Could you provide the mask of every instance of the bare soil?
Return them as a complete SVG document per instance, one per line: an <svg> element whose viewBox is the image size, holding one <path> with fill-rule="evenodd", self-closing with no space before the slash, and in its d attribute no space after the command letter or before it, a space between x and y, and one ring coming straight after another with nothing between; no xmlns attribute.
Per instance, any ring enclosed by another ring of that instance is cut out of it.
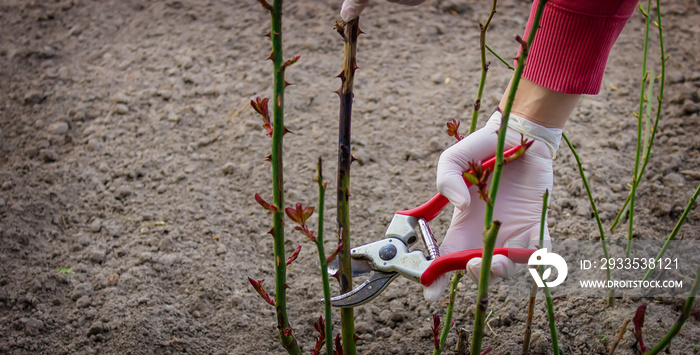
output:
<svg viewBox="0 0 700 355"><path fill-rule="evenodd" d="M255 1L136 0L114 1L66 0L5 0L0 2L0 279L0 353L91 354L281 354L273 308L261 301L246 278L263 279L272 290L273 262L269 215L252 200L255 192L270 200L269 139L248 102L257 96L271 97L271 64L263 59L269 54L269 14ZM362 18L354 106L352 191L352 233L355 246L380 239L394 211L416 206L434 194L435 166L440 153L454 141L445 134L445 122L454 118L468 122L478 82L478 22L486 18L490 1L431 0L418 7L404 7L382 1L372 1ZM333 92L339 85L343 42L333 29L341 0L286 1L284 23L285 57L302 56L287 72L286 124L293 133L285 136L285 183L287 204L316 205L316 158L323 157L330 188L327 201L327 250L334 248L334 181L338 101ZM700 180L700 57L700 3L690 0L663 1L665 45L669 58L665 103L653 153L639 193L634 237L656 240L666 238ZM644 22L640 13L635 13L613 49L600 95L585 98L565 128L583 159L604 224L609 225L627 195L635 155L636 129ZM561 348L568 354L605 353L624 321L631 319L638 304L649 303L644 331L646 343L655 344L677 319L683 299L619 299L612 309L602 299L569 297L554 301ZM432 352L431 314L444 315L444 303L426 304L419 285L400 279L375 301L356 310L360 354L424 354ZM572 153L563 145L555 162L555 184L548 221L555 240L584 240L600 237ZM314 246L288 227L288 253L303 244L300 257L289 269L289 319L306 353L310 353L315 335L312 322L322 314L321 293ZM483 344L497 354L518 354L522 345L526 302L493 286L491 324ZM504 57L514 56L529 13L530 1L502 0L487 40ZM492 55L480 126L494 109L511 73ZM700 326L694 315L670 346L671 354L697 354ZM465 279L459 293L454 326L471 330L475 287ZM537 303L532 347L535 353L552 353L542 298ZM681 233L687 241L700 239L700 214L695 207ZM650 65L659 73L658 40L652 26ZM633 354L634 338L628 331L616 353ZM445 232L451 213L445 213L431 225L438 236ZM625 226L609 235L610 239L626 238ZM448 346L454 346L457 335L450 335Z"/></svg>

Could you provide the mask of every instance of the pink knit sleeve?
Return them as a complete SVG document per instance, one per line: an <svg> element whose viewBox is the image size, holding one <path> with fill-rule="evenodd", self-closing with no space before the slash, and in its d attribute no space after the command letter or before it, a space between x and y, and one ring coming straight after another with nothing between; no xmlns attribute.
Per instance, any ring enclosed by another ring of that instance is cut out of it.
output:
<svg viewBox="0 0 700 355"><path fill-rule="evenodd" d="M597 94L600 88L604 71L610 50L630 17L633 13L638 0L550 0L546 4L533 45L528 54L524 77L539 85L558 92L569 94ZM529 20L523 38L526 40L532 25L539 0L534 0Z"/></svg>

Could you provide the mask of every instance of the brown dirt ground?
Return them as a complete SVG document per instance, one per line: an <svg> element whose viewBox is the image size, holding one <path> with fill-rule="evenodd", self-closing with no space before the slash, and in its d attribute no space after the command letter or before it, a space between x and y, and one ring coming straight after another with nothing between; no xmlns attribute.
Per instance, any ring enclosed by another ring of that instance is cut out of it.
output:
<svg viewBox="0 0 700 355"><path fill-rule="evenodd" d="M0 263L0 353L93 354L280 354L273 309L260 300L245 277L272 281L272 242L266 234L271 219L252 199L256 192L270 199L269 141L248 102L256 96L271 96L268 31L269 16L256 1L177 1L3 0L0 4ZM446 120L469 118L478 80L478 21L486 18L490 1L430 0L415 9L375 0L363 15L353 128L353 151L358 160L352 170L352 233L356 246L381 238L393 211L415 206L434 194L434 170L439 153L453 141L443 132ZM323 156L332 192L338 103L335 96L342 57L342 41L332 27L337 18L340 0L299 0L285 2L285 56L301 55L301 60L287 71L286 124L294 133L285 137L285 183L288 203L316 204L315 163ZM666 100L653 154L639 193L635 236L659 240L667 236L700 180L700 57L700 3L690 0L664 1L664 22L668 67ZM643 17L636 12L613 49L600 95L585 98L565 128L583 159L604 223L608 225L626 197L635 148L637 106L643 36ZM431 314L444 315L444 304L425 304L418 285L400 279L377 300L356 310L360 354L423 354L431 352ZM604 353L603 336L610 342L643 299L620 299L615 308L606 308L603 300L572 297L555 301L561 348L568 354ZM599 237L571 151L563 146L555 163L555 183L549 220L552 237L564 241ZM289 229L288 253L302 243L302 254L289 270L289 318L306 353L314 343L313 321L322 313L315 250L302 235ZM492 323L483 344L497 354L519 354L523 336L525 302L494 287ZM503 0L489 32L489 44L507 57L516 54L515 35L522 34L531 2ZM651 301L644 330L647 344L655 344L676 320L682 299ZM511 73L492 56L481 124L495 106ZM691 317L670 348L673 354L692 354L700 341L699 319ZM471 329L474 300L473 286L465 282L458 301L455 326ZM537 303L533 351L551 353L543 306ZM696 207L680 232L689 240L700 239L700 220ZM650 64L658 72L658 39L652 34ZM326 221L334 221L335 194L328 192ZM635 339L627 333L617 354L630 354ZM449 212L432 223L438 236L449 224ZM622 229L608 236L614 240L627 237ZM70 268L74 274L58 273L59 268ZM331 222L325 234L336 233Z"/></svg>

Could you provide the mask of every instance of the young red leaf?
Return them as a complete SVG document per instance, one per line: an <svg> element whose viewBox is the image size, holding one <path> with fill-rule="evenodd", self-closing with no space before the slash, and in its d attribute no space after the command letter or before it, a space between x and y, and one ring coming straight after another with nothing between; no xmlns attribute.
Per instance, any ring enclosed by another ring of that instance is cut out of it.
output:
<svg viewBox="0 0 700 355"><path fill-rule="evenodd" d="M522 134L521 135L521 142L520 144L521 146L514 154L504 158L504 163L507 164L521 157L529 148L534 142L534 140L528 140L524 138Z"/></svg>
<svg viewBox="0 0 700 355"><path fill-rule="evenodd" d="M275 306L275 303L264 289L262 285L264 281L265 280L262 280L256 281L249 277L248 278L248 279L251 284L259 295L263 298L264 301L273 306Z"/></svg>
<svg viewBox="0 0 700 355"><path fill-rule="evenodd" d="M325 337L325 321L322 316L319 316L318 320L314 322L314 327L315 329L320 335Z"/></svg>
<svg viewBox="0 0 700 355"><path fill-rule="evenodd" d="M319 318L315 323L314 321L314 326L315 330L320 334L316 339L316 343L311 355L319 355L321 350L325 344L325 322L322 316L319 316Z"/></svg>
<svg viewBox="0 0 700 355"><path fill-rule="evenodd" d="M258 112L262 117L263 123L263 127L267 132L267 136L272 136L273 130L272 132L272 127L270 121L270 116L269 112L268 107L269 98L262 99L258 96L255 101L251 100L251 105L257 113Z"/></svg>
<svg viewBox="0 0 700 355"><path fill-rule="evenodd" d="M342 250L344 246L344 242L341 240L336 250L327 258L326 263L326 264L330 264L335 258Z"/></svg>
<svg viewBox="0 0 700 355"><path fill-rule="evenodd" d="M459 141L464 138L464 137L459 134L458 130L461 123L460 121L454 119L453 118L451 122L447 122L447 134L451 137L455 137L456 140Z"/></svg>
<svg viewBox="0 0 700 355"><path fill-rule="evenodd" d="M440 335L441 331L440 318L437 314L433 314L433 326L431 327L433 335L433 340L434 348L439 351L440 345Z"/></svg>
<svg viewBox="0 0 700 355"><path fill-rule="evenodd" d="M283 332L284 335L288 337L292 335L292 330L290 329L285 329Z"/></svg>
<svg viewBox="0 0 700 355"><path fill-rule="evenodd" d="M273 130L271 124L269 122L265 122L263 125L263 127L266 131L267 132L266 135L268 136L272 136L273 132Z"/></svg>
<svg viewBox="0 0 700 355"><path fill-rule="evenodd" d="M325 338L321 337L317 337L316 340L316 342L311 354L314 355L320 355L321 351L321 350L325 344Z"/></svg>
<svg viewBox="0 0 700 355"><path fill-rule="evenodd" d="M334 342L335 344L335 348L333 354L336 355L344 355L344 354L341 342L341 335L339 334L337 334Z"/></svg>
<svg viewBox="0 0 700 355"><path fill-rule="evenodd" d="M637 308L636 313L633 319L634 331L634 335L638 342L640 351L644 354L647 350L642 338L642 329L644 321L646 308L646 304L642 304Z"/></svg>
<svg viewBox="0 0 700 355"><path fill-rule="evenodd" d="M256 202L271 213L274 213L278 211L277 207L273 205L268 203L257 193L256 192L255 197Z"/></svg>
<svg viewBox="0 0 700 355"><path fill-rule="evenodd" d="M301 250L302 246L300 244L295 250L291 256L287 259L286 264L286 265L290 265L294 260L296 260Z"/></svg>
<svg viewBox="0 0 700 355"><path fill-rule="evenodd" d="M301 225L305 225L306 220L311 216L314 210L314 206L303 207L301 203L297 203L295 208L287 207L285 210L287 216L295 222Z"/></svg>
<svg viewBox="0 0 700 355"><path fill-rule="evenodd" d="M269 98L266 98L262 99L258 96L255 100L251 100L251 105L257 113L258 113L265 118L269 119L269 115L268 106Z"/></svg>
<svg viewBox="0 0 700 355"><path fill-rule="evenodd" d="M480 355L485 355L491 352L492 350L492 348L490 347L482 351Z"/></svg>

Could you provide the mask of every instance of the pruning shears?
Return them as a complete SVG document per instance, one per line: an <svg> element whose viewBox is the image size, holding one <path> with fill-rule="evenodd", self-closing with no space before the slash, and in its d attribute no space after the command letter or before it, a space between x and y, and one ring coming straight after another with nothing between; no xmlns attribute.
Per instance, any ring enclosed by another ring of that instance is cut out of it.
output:
<svg viewBox="0 0 700 355"><path fill-rule="evenodd" d="M421 206L408 210L396 211L385 233L384 239L351 249L352 277L370 274L369 278L350 292L330 298L332 306L343 308L359 306L372 300L385 290L390 283L400 275L425 286L431 285L439 276L454 270L463 270L470 259L482 256L482 249L467 250L440 256L437 243L427 223L440 214L449 202L447 198L439 193ZM534 249L502 248L495 248L494 253L504 255L516 263L527 263L529 258L535 251ZM530 141L514 147L504 152L504 162L508 162L520 156L533 143ZM420 250L408 251L418 240L420 237L427 251L427 256ZM495 157L482 163L482 170L492 170L495 164ZM329 275L339 274L338 262L328 266ZM465 182L469 187L472 183L465 177Z"/></svg>

